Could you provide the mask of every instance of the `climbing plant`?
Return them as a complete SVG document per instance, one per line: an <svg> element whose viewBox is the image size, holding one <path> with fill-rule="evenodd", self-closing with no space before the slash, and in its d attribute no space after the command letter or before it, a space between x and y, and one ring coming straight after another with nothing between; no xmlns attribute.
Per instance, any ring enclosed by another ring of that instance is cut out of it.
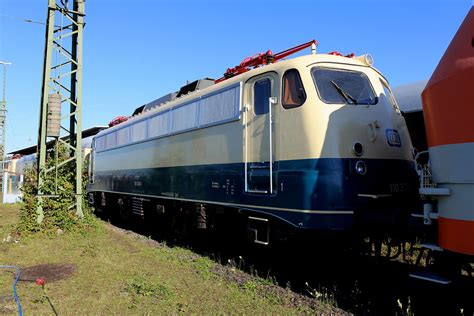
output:
<svg viewBox="0 0 474 316"><path fill-rule="evenodd" d="M44 218L41 223L37 223L37 209L38 205L37 194L38 190L37 183L37 163L25 168L23 184L21 188L22 198L20 212L20 220L18 224L17 229L20 234L25 234L37 232L51 233L75 231L85 232L90 229L96 227L96 220L92 213L91 209L88 205L85 193L83 199L83 208L84 218L79 218L75 213L75 207L71 207L75 200L74 194L75 174L74 165L69 163L47 173L42 190L47 197L43 198L43 206ZM61 162L68 159L67 150L66 146L57 146L56 148L49 150L46 162L46 168L51 168L55 166L55 160ZM83 172L83 193L87 182L87 165Z"/></svg>

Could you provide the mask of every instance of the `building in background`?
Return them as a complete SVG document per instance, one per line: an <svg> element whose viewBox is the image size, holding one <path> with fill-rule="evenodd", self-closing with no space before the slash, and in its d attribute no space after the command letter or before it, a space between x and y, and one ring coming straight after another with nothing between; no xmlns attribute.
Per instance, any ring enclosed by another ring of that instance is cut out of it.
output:
<svg viewBox="0 0 474 316"><path fill-rule="evenodd" d="M404 85L399 86L393 89L394 95L406 121L411 137L413 145L419 152L424 151L428 149L422 105L421 93L426 85L427 81L419 81Z"/></svg>
<svg viewBox="0 0 474 316"><path fill-rule="evenodd" d="M24 172L26 168L33 166L37 159L37 146L31 146L26 148L20 149L9 153L7 157L5 157L4 168L4 182L2 195L3 199L3 203L15 203L21 201L21 186L24 180ZM82 135L83 139L82 146L82 152L85 159L91 150L92 138L100 131L107 127L99 126L97 127L93 127L83 131ZM54 145L53 141L48 143L48 150Z"/></svg>

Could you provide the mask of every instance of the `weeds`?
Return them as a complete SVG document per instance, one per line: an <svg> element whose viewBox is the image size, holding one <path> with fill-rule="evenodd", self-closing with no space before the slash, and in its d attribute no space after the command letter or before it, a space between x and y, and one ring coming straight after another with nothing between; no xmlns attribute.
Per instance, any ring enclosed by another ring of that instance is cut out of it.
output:
<svg viewBox="0 0 474 316"><path fill-rule="evenodd" d="M207 278L209 278L213 275L212 270L214 266L214 262L210 259L206 257L200 257L193 260L192 264L196 272L201 275Z"/></svg>
<svg viewBox="0 0 474 316"><path fill-rule="evenodd" d="M337 307L337 302L335 298L335 296L333 292L326 288L320 288L317 290L311 287L307 281L305 284L306 288L306 292L313 298L318 301L323 303L324 304L329 306L333 306Z"/></svg>
<svg viewBox="0 0 474 316"><path fill-rule="evenodd" d="M91 257L93 258L97 256L100 251L99 247L95 244L90 242L87 242L82 248L81 254L84 256Z"/></svg>
<svg viewBox="0 0 474 316"><path fill-rule="evenodd" d="M414 315L412 310L411 303L411 299L409 296L406 301L404 305L401 300L399 299L397 300L397 304L403 316L410 316ZM404 307L405 304L406 305L405 308Z"/></svg>
<svg viewBox="0 0 474 316"><path fill-rule="evenodd" d="M32 303L37 304L43 304L47 302L47 300L45 296L41 293L42 294L39 294L34 298L31 300Z"/></svg>
<svg viewBox="0 0 474 316"><path fill-rule="evenodd" d="M257 293L258 282L255 280L248 280L250 281L246 281L243 285L243 288L248 291L255 293L253 294L257 294L256 291Z"/></svg>
<svg viewBox="0 0 474 316"><path fill-rule="evenodd" d="M151 275L147 274L139 274L132 279L128 281L125 287L125 291L131 295L131 303L129 306L130 309L136 308L142 299L167 300L173 296L173 292L165 285L154 281Z"/></svg>

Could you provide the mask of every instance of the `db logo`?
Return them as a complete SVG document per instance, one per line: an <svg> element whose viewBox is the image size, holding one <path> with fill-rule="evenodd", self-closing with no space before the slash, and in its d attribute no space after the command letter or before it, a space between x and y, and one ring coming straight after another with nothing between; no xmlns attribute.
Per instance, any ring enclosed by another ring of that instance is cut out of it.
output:
<svg viewBox="0 0 474 316"><path fill-rule="evenodd" d="M401 141L400 136L397 130L391 129L386 129L386 138L389 145L393 147L401 147Z"/></svg>

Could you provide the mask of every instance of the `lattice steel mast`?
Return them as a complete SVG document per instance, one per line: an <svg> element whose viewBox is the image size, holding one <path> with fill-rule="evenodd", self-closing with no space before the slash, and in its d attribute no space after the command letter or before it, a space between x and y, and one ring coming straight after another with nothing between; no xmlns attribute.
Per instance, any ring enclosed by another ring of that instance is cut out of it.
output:
<svg viewBox="0 0 474 316"><path fill-rule="evenodd" d="M82 149L82 52L84 17L84 0L48 0L48 11L46 27L46 38L41 103L38 145L38 199L37 222L41 223L44 217L43 208L43 200L52 195L45 195L43 186L48 173L53 172L69 163L74 164L76 180L73 194L75 203L70 207L75 207L77 216L82 217ZM57 144L62 143L70 149L68 159L60 163L55 162L55 166L47 168L46 164L47 148L47 138L52 138ZM68 111L66 115L61 116L61 108L66 108L69 103Z"/></svg>
<svg viewBox="0 0 474 316"><path fill-rule="evenodd" d="M5 181L4 176L4 160L5 156L6 136L5 138L6 132L6 111L7 113L6 106L6 76L7 66L12 64L11 63L0 61L0 65L3 65L3 86L2 101L0 101L0 203L3 203L4 181Z"/></svg>

